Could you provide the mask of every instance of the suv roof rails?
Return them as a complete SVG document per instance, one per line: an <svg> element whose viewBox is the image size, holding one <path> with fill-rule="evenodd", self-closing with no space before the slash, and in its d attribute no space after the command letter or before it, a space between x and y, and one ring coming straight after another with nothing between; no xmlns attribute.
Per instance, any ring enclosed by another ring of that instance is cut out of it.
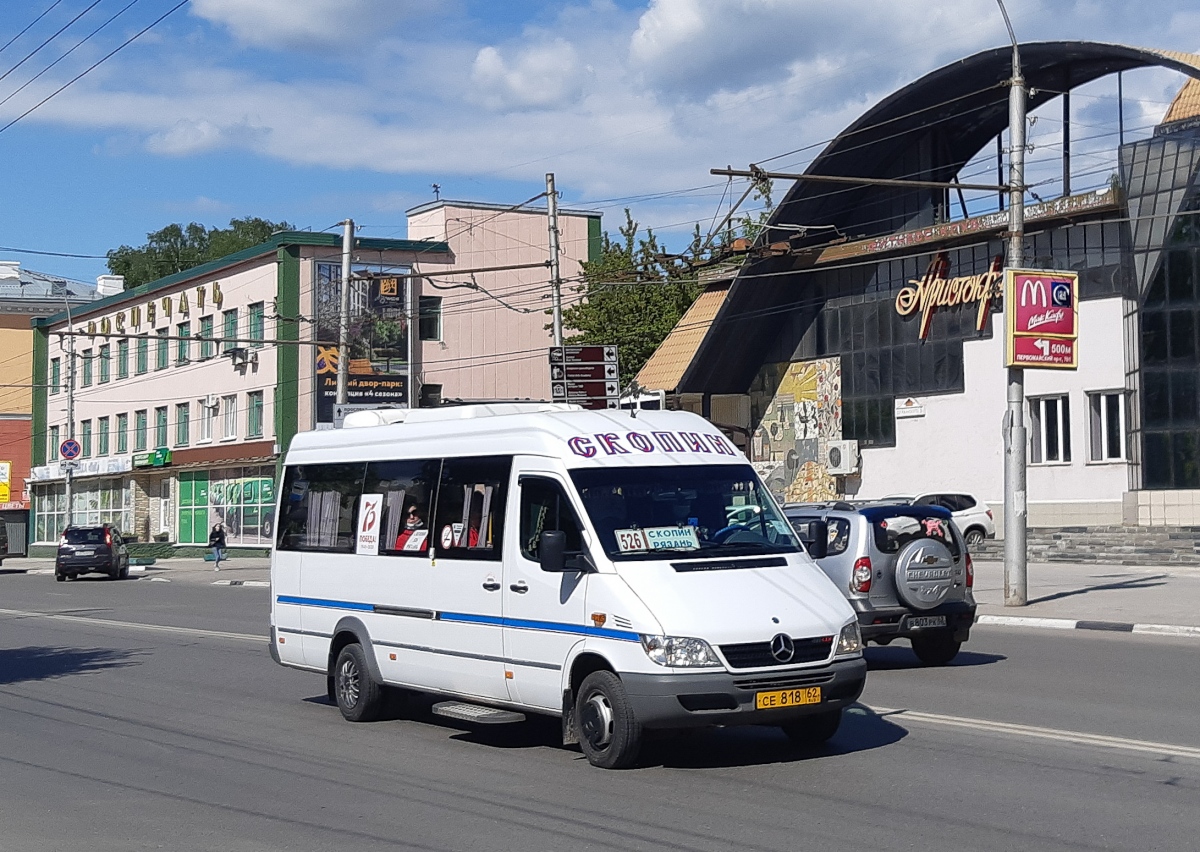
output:
<svg viewBox="0 0 1200 852"><path fill-rule="evenodd" d="M831 501L797 502L787 503L783 504L783 509L800 508L819 508L832 509L840 511L854 511L856 507L850 503L842 500L833 500Z"/></svg>

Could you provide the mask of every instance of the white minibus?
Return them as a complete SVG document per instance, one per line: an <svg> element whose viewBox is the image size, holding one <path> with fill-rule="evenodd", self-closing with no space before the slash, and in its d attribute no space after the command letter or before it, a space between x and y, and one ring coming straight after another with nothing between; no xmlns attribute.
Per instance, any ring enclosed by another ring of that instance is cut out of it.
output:
<svg viewBox="0 0 1200 852"><path fill-rule="evenodd" d="M746 458L719 430L695 414L669 411L588 411L564 404L510 403L417 410L360 411L347 416L343 429L298 434L286 454L272 567L271 650L277 663L326 675L329 696L351 722L379 718L388 688L436 695L435 713L482 723L520 721L526 712L561 717L564 743L578 743L591 764L614 769L634 763L645 730L710 725L778 725L797 743L814 747L833 735L846 708L863 690L866 672L857 618L843 595L814 564ZM827 541L819 521L803 537L820 551Z"/></svg>

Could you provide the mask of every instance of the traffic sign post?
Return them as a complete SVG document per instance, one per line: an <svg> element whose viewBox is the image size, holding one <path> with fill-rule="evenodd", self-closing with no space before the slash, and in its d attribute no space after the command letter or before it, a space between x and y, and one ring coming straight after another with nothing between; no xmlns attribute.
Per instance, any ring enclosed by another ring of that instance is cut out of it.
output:
<svg viewBox="0 0 1200 852"><path fill-rule="evenodd" d="M60 455L63 459L70 460L76 459L81 453L81 445L76 439L67 439L62 442L59 448Z"/></svg>
<svg viewBox="0 0 1200 852"><path fill-rule="evenodd" d="M591 409L616 409L620 407L620 384L617 346L612 345L553 346L549 352L552 401L565 402Z"/></svg>

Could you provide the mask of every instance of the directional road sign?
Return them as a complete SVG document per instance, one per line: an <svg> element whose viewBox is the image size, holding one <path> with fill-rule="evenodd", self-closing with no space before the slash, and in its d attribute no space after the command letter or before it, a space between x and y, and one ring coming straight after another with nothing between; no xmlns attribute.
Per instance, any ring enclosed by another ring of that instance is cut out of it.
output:
<svg viewBox="0 0 1200 852"><path fill-rule="evenodd" d="M617 347L612 345L572 346L552 347L549 352L552 399L557 402L567 402L593 409L619 409L620 384Z"/></svg>
<svg viewBox="0 0 1200 852"><path fill-rule="evenodd" d="M81 445L76 439L67 439L62 442L59 449L61 457L65 459L70 460L77 458L81 453Z"/></svg>
<svg viewBox="0 0 1200 852"><path fill-rule="evenodd" d="M80 466L80 462L73 460L65 460L59 463L60 469L64 471L71 471L78 470Z"/></svg>

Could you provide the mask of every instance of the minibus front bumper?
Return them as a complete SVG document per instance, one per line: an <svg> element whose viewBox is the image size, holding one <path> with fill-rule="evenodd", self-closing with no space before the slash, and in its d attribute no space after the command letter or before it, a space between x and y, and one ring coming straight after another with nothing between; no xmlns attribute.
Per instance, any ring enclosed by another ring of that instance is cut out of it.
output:
<svg viewBox="0 0 1200 852"><path fill-rule="evenodd" d="M735 673L727 671L652 674L622 673L621 677L636 718L645 728L672 728L717 725L779 725L806 716L841 709L855 702L864 688L867 668L862 656L835 661L820 668L761 670L754 673ZM759 709L760 704L771 705L771 709ZM793 703L798 700L807 700L813 703Z"/></svg>

